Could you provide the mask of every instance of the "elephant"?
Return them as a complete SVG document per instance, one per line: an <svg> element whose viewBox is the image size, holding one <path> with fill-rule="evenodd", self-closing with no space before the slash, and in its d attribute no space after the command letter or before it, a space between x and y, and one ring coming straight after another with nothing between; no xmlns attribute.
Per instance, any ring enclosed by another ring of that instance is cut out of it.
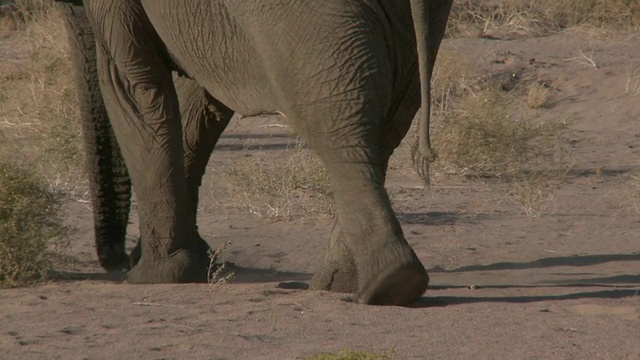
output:
<svg viewBox="0 0 640 360"><path fill-rule="evenodd" d="M132 183L139 197L140 248L126 279L130 283L178 283L206 281L210 262L207 243L199 236L196 223L197 193L210 153L234 113L244 116L268 112L279 112L317 155L327 170L334 196L336 217L324 262L310 281L313 289L353 293L356 303L403 306L417 300L427 289L429 279L426 270L406 240L384 186L389 157L400 144L420 106L419 137L413 153L418 174L428 180L428 165L435 157L429 142L430 94L431 76L453 0L339 0L290 2L271 0L240 1L226 0L88 0L66 0L68 31L76 43L76 67L82 110L92 189L99 260L106 269L116 269L128 260L123 250L130 189ZM83 26L68 20L84 10ZM183 75L174 80L173 71Z"/></svg>

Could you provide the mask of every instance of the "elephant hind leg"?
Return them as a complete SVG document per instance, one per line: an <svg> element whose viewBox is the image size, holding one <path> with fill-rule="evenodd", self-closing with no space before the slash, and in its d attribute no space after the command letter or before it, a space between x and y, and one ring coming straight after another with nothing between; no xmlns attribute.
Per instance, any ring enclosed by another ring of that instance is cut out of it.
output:
<svg viewBox="0 0 640 360"><path fill-rule="evenodd" d="M342 263L342 269L350 272L355 268L355 301L360 303L382 305L405 305L418 299L428 287L428 276L423 266L413 250L406 241L399 223L392 209L391 204L383 184L384 175L381 164L362 162L346 163L339 161L326 165L333 185L338 219L336 224L339 229L338 240L342 240L342 248L343 259L352 253L354 267L350 268L348 263ZM353 287L354 282L348 284Z"/></svg>
<svg viewBox="0 0 640 360"><path fill-rule="evenodd" d="M379 139L379 127L382 122L375 123L376 117L382 112L373 106L364 105L355 115L335 120L345 122L341 127L339 123L325 131L319 131L312 128L301 133L303 137L311 139L314 148L325 164L334 193L337 220L332 237L332 243L323 267L314 277L311 284L314 288L327 290L355 292L355 301L360 303L384 305L405 305L418 299L428 287L428 276L421 262L405 239L399 222L394 213L384 185L387 161L389 153ZM306 122L305 124L323 124L320 122ZM363 102L363 104L376 104L373 102Z"/></svg>
<svg viewBox="0 0 640 360"><path fill-rule="evenodd" d="M350 293L356 292L358 288L357 277L357 271L353 253L347 245L345 234L341 231L336 218L332 231L328 249L321 268L312 276L311 285L312 289L320 290Z"/></svg>
<svg viewBox="0 0 640 360"><path fill-rule="evenodd" d="M314 275L311 281L311 287L315 289L320 290L350 293L354 293L358 290L357 271L353 251L349 248L346 234L340 229L339 222L336 218L332 231L328 250L321 268ZM382 154L383 159L382 166L385 179L389 159L395 148L399 145L399 141L392 146L386 147ZM367 295L379 302L384 302L380 295ZM379 142L385 145L388 140L387 136ZM390 286L382 286L386 289Z"/></svg>
<svg viewBox="0 0 640 360"><path fill-rule="evenodd" d="M190 210L196 219L199 200L199 191L206 168L213 150L221 135L226 128L234 114L232 110L213 97L201 86L195 80L184 77L180 77L174 81L179 102L183 129L183 139L184 159L188 192L190 199ZM197 233L197 247L199 253L208 253L213 254L207 242ZM217 259L211 258L210 264Z"/></svg>
<svg viewBox="0 0 640 360"><path fill-rule="evenodd" d="M352 228L354 220L341 221L337 219L332 232L329 248L322 266L313 276L311 286L315 289L351 293L355 293L355 302L379 305L403 305L414 301L423 294L427 287L429 278L424 268L411 248L405 241L395 215L389 213L390 205L385 199L387 191L383 194L379 193L380 215L385 213L389 214L376 220L375 215L370 217L365 213L369 227L361 230L361 234L343 230ZM391 151L388 151L381 165L382 180L384 184L384 175ZM378 238L375 233L381 230L387 233L386 237ZM353 187L346 192L360 193L362 189ZM375 210L376 206L372 207L366 207ZM343 170L341 176L346 175ZM339 218L342 213L338 211ZM377 226L381 228L374 231ZM371 242L366 245L364 241ZM366 255L362 256L363 251Z"/></svg>

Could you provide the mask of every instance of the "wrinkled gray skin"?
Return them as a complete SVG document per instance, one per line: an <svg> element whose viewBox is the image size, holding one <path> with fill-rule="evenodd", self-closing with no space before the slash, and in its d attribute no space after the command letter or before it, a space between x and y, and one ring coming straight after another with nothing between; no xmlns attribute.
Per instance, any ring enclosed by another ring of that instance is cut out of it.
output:
<svg viewBox="0 0 640 360"><path fill-rule="evenodd" d="M141 258L126 276L130 283L192 282L206 280L208 260L196 226L197 190L210 152L233 112L247 115L278 110L324 161L334 192L337 216L324 264L311 281L314 288L355 293L355 301L370 304L408 304L424 293L428 282L426 271L405 239L390 204L384 183L388 159L408 130L418 107L428 105L430 76L451 5L451 0L363 0L287 1L179 0L84 0L84 6L97 43L97 71L105 106L139 199ZM179 96L171 71L187 74L196 94ZM420 155L431 157L428 135L428 110L421 118ZM219 116L194 116L212 104ZM420 56L416 56L416 31ZM187 101L197 102L187 111Z"/></svg>
<svg viewBox="0 0 640 360"><path fill-rule="evenodd" d="M140 257L140 244L139 242L129 258L125 250L125 239L131 201L131 182L119 147L112 129L100 91L97 71L95 38L80 0L56 4L65 21L70 44L75 73L82 119L81 123L86 157L86 167L89 181L94 220L94 231L98 258L102 267L109 271L118 271L127 270L135 265ZM176 92L179 100L184 134L183 138L184 160L188 173L189 194L196 208L198 201L198 188L211 152L220 135L228 124L233 112L214 99L200 86L192 80L180 75L175 81ZM208 250L208 245L202 240L203 251Z"/></svg>

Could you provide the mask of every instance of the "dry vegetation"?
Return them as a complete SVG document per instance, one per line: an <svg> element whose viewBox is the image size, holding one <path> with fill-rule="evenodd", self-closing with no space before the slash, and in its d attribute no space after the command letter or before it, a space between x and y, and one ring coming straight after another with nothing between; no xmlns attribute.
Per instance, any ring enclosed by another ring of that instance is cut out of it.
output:
<svg viewBox="0 0 640 360"><path fill-rule="evenodd" d="M640 26L640 2L633 0L456 0L454 3L448 29L450 36L492 36L491 32L508 33L513 35L530 36L537 36L576 27L586 27L626 31L631 30L637 30Z"/></svg>
<svg viewBox="0 0 640 360"><path fill-rule="evenodd" d="M38 172L46 178L52 190L59 192L75 192L82 179L81 165L82 161L81 140L78 120L79 114L64 26L50 1L16 1L15 21L19 24L17 33L11 43L17 54L26 57L2 64L0 76L0 133L4 139L2 149L4 154L11 153L15 160L32 164L38 168Z"/></svg>
<svg viewBox="0 0 640 360"><path fill-rule="evenodd" d="M479 74L467 58L451 47L444 46L439 55L439 60L434 71L433 97L434 101L433 142L438 158L433 165L433 172L436 183L449 183L453 181L496 181L502 184L498 189L508 188L509 200L517 205L526 216L533 218L540 217L553 197L551 184L554 180L561 179L569 166L566 161L567 155L562 146L561 132L570 124L568 119L541 120L541 116L551 101L549 86L540 82L492 74ZM495 201L504 202L504 197L495 196ZM514 83L506 88L504 83Z"/></svg>
<svg viewBox="0 0 640 360"><path fill-rule="evenodd" d="M9 287L27 284L45 279L51 269L52 262L54 257L53 248L63 245L69 229L63 225L63 214L59 199L49 191L42 179L33 172L17 165L3 160L0 164L0 287Z"/></svg>
<svg viewBox="0 0 640 360"><path fill-rule="evenodd" d="M0 22L4 31L10 30L12 51L21 58L0 63L0 286L18 286L45 279L69 232L69 228L64 226L59 193L68 193L76 190L81 178L81 167L82 155L77 121L78 113L66 39L62 22L54 13L51 1L16 1L13 6L3 5L2 11L12 10Z"/></svg>
<svg viewBox="0 0 640 360"><path fill-rule="evenodd" d="M237 159L231 164L220 169L218 178L225 183L234 184L227 191L227 195L233 199L233 203L241 204L248 211L260 217L274 219L286 219L295 217L331 214L333 209L332 195L325 169L316 157L303 143L299 142L291 149L286 151L277 162L248 158Z"/></svg>
<svg viewBox="0 0 640 360"><path fill-rule="evenodd" d="M473 178L485 177L509 179L542 163L553 162L554 146L550 141L557 141L557 132L565 127L566 122L539 123L534 116L515 117L509 109L519 105L505 95L499 93L495 90L488 89L467 98L451 113L443 117L434 131L434 142L440 156L435 168L449 175L455 175Z"/></svg>
<svg viewBox="0 0 640 360"><path fill-rule="evenodd" d="M325 353L317 355L307 358L307 360L389 360L394 359L393 352L389 351L384 353L376 353L359 351L345 350L335 354L331 353Z"/></svg>

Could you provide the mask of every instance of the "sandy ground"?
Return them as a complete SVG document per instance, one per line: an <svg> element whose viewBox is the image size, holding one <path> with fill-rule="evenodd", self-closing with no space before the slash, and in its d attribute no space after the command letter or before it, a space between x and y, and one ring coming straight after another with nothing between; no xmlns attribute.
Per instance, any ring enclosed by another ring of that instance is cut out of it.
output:
<svg viewBox="0 0 640 360"><path fill-rule="evenodd" d="M548 118L570 118L573 124L564 134L574 165L566 179L557 185L541 218L529 219L513 201L495 201L496 192L504 191L488 182L440 183L428 189L422 188L416 175L407 170L391 170L387 185L409 241L430 271L431 287L419 303L411 307L368 307L344 301L345 295L305 290L303 286L320 264L332 222L326 217L281 221L263 220L245 211L218 207L214 194L214 170L205 180L199 217L200 230L214 248L231 239L232 243L222 256L237 266L231 283L214 288L208 285L173 285L133 286L122 282L122 276L102 273L94 255L90 209L82 202L68 200L68 222L78 229L72 237L72 254L80 260L61 269L58 278L45 285L0 291L0 359L301 359L314 354L347 349L394 353L396 359L640 359L640 201L630 195L639 188L640 136L640 76L640 35L616 36L572 32L534 39L465 39L445 41L445 45L467 55L483 72L499 74L517 73L520 78L554 83L551 106L542 113ZM240 156L278 157L293 140L277 134L284 130L265 126L283 121L277 118L247 119L232 123L210 163L211 170ZM133 215L130 238L137 236L137 222ZM598 68L584 63L580 51L594 61ZM405 143L398 155L408 160Z"/></svg>

